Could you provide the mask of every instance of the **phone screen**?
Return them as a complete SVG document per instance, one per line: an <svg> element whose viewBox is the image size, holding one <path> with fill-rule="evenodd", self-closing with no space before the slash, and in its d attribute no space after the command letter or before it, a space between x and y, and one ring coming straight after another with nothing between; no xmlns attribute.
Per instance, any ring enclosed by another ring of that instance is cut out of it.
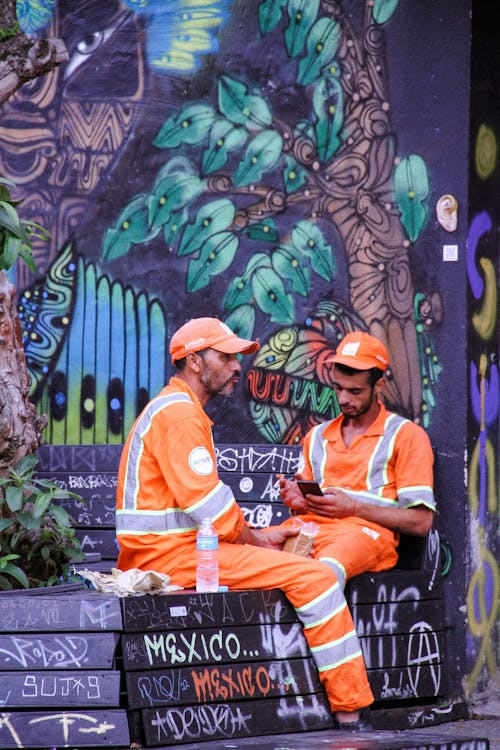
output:
<svg viewBox="0 0 500 750"><path fill-rule="evenodd" d="M313 481L299 480L298 479L297 484L303 495L306 496L307 494L318 495L323 495L322 491L318 483Z"/></svg>

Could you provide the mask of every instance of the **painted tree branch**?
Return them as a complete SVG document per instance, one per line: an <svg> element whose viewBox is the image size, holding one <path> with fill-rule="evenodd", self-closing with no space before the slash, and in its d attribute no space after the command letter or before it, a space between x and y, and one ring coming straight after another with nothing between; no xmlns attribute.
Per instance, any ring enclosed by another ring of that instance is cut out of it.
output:
<svg viewBox="0 0 500 750"><path fill-rule="evenodd" d="M25 35L18 25L15 0L4 0L0 9L0 105L11 96L25 83L45 74L67 60L68 55L64 42L60 39L55 38L34 40Z"/></svg>

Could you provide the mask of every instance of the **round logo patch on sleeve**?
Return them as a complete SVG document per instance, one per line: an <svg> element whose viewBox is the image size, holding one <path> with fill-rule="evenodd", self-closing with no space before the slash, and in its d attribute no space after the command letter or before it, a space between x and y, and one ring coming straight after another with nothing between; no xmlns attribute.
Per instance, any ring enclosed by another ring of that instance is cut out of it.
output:
<svg viewBox="0 0 500 750"><path fill-rule="evenodd" d="M212 473L214 467L214 463L212 457L207 449L201 446L192 450L189 456L189 465L194 472L200 475L208 475Z"/></svg>

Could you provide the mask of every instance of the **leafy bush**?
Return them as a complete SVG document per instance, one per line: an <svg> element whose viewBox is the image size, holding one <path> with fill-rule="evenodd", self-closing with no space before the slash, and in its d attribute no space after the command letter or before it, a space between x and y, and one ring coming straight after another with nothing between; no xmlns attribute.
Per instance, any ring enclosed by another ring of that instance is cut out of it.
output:
<svg viewBox="0 0 500 750"><path fill-rule="evenodd" d="M38 459L34 454L28 454L14 467L9 468L6 475L0 479L0 589L29 588L45 587L72 580L69 560L78 561L84 557L80 544L71 525L71 519L66 510L54 502L71 496L82 500L76 495L60 488L52 480L38 479L33 476Z"/></svg>
<svg viewBox="0 0 500 750"><path fill-rule="evenodd" d="M36 269L33 257L32 238L47 239L51 237L49 232L35 222L22 220L17 211L18 201L13 200L10 194L9 186L16 187L12 182L0 177L0 269L8 270L13 266L19 257L34 273Z"/></svg>

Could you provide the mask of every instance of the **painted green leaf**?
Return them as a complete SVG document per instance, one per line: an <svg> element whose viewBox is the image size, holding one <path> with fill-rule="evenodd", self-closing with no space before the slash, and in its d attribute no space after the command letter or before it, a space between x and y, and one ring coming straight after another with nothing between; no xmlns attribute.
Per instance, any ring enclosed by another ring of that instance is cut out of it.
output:
<svg viewBox="0 0 500 750"><path fill-rule="evenodd" d="M250 130L264 129L272 123L272 114L266 102L262 96L256 93L251 93L246 85L240 81L227 76L220 76L218 84L218 103L221 113L233 123L244 126Z"/></svg>
<svg viewBox="0 0 500 750"><path fill-rule="evenodd" d="M211 277L216 276L226 270L231 264L233 260L239 244L239 239L230 232L221 232L208 238L202 246L199 257L191 259L188 265L187 282L187 292L193 292L205 287L210 283Z"/></svg>
<svg viewBox="0 0 500 750"><path fill-rule="evenodd" d="M305 296L309 295L310 287L310 277L309 270L305 265L300 263L296 253L294 253L292 248L281 246L274 251L272 255L272 263L274 270L278 273L280 277L288 279L291 283L293 291Z"/></svg>
<svg viewBox="0 0 500 750"><path fill-rule="evenodd" d="M375 22L379 24L383 24L387 22L394 12L398 5L399 0L374 0L373 7L373 18Z"/></svg>
<svg viewBox="0 0 500 750"><path fill-rule="evenodd" d="M244 128L229 121L223 118L219 118L214 123L210 132L208 147L204 150L202 158L202 174L209 174L219 169L226 164L229 158L230 154L241 148L245 143L248 137L248 131Z"/></svg>
<svg viewBox="0 0 500 750"><path fill-rule="evenodd" d="M265 242L276 242L279 236L273 219L267 217L264 221L248 225L240 232L250 239Z"/></svg>
<svg viewBox="0 0 500 750"><path fill-rule="evenodd" d="M319 158L322 162L327 161L335 154L341 143L339 134L343 123L343 101L342 90L339 80L332 76L325 76L315 86L313 97L313 108L318 119L315 125L316 140Z"/></svg>
<svg viewBox="0 0 500 750"><path fill-rule="evenodd" d="M180 211L172 213L169 221L163 225L163 234L165 242L168 247L174 246L177 242L188 219L188 211L186 207Z"/></svg>
<svg viewBox="0 0 500 750"><path fill-rule="evenodd" d="M284 5L287 0L265 0L260 3L258 12L259 28L262 35L267 34L275 28L281 19Z"/></svg>
<svg viewBox="0 0 500 750"><path fill-rule="evenodd" d="M290 194L300 189L307 181L307 171L297 162L292 157L286 156L286 165L283 174L283 176L286 192Z"/></svg>
<svg viewBox="0 0 500 750"><path fill-rule="evenodd" d="M169 222L173 213L181 209L202 193L205 188L205 183L193 174L183 172L170 174L159 182L155 187L154 193L148 197L147 202L149 226L153 229L161 228L165 223Z"/></svg>
<svg viewBox="0 0 500 750"><path fill-rule="evenodd" d="M234 219L235 213L235 208L231 200L225 198L213 201L206 204L199 210L193 223L189 223L184 230L178 252L179 256L185 255L191 253L200 248L207 238L212 235L228 229L231 225Z"/></svg>
<svg viewBox="0 0 500 750"><path fill-rule="evenodd" d="M143 194L135 198L121 213L115 225L107 229L103 241L102 257L104 261L109 261L127 254L133 244L141 244L150 241L158 234L160 228L150 229L148 223L146 202L147 196Z"/></svg>
<svg viewBox="0 0 500 750"><path fill-rule="evenodd" d="M318 226L312 222L305 220L300 222L293 228L291 236L292 243L295 248L310 258L312 267L316 274L327 280L333 279L335 269L334 264L333 252L331 246L325 241L322 233Z"/></svg>
<svg viewBox="0 0 500 750"><path fill-rule="evenodd" d="M428 218L428 209L424 202L429 194L429 181L425 161L418 155L411 155L398 163L395 169L393 179L395 200L401 216L401 221L409 239L413 242L417 239Z"/></svg>
<svg viewBox="0 0 500 750"><path fill-rule="evenodd" d="M271 268L259 268L252 274L252 286L255 300L261 311L269 315L272 322L283 323L291 323L294 319L294 305L291 295L286 294L282 280L278 274Z"/></svg>
<svg viewBox="0 0 500 750"><path fill-rule="evenodd" d="M293 58L300 54L304 49L306 42L307 36L317 16L319 8L319 0L288 0L288 8L289 24L285 31L285 43L288 54Z"/></svg>
<svg viewBox="0 0 500 750"><path fill-rule="evenodd" d="M339 24L335 21L329 18L323 17L316 22L311 29L307 39L307 55L299 62L298 81L300 85L306 86L314 82L320 75L323 68L330 64L335 55L340 37L340 31Z"/></svg>
<svg viewBox="0 0 500 750"><path fill-rule="evenodd" d="M244 155L237 168L233 178L234 184L239 187L257 182L264 173L269 171L277 162L280 158L283 144L283 140L280 134L272 130L265 130L258 134L248 145Z"/></svg>
<svg viewBox="0 0 500 750"><path fill-rule="evenodd" d="M252 274L259 268L271 268L271 261L268 255L264 253L255 253L249 260L243 274L234 278L228 285L224 299L224 309L228 310L232 310L241 305L247 304L253 299Z"/></svg>
<svg viewBox="0 0 500 750"><path fill-rule="evenodd" d="M200 142L208 133L214 121L216 116L212 107L201 103L193 103L185 107L176 115L167 119L163 125L154 141L154 145L163 148L175 148L184 143L189 144L195 144Z"/></svg>
<svg viewBox="0 0 500 750"><path fill-rule="evenodd" d="M252 339L255 327L255 311L251 305L245 304L233 310L226 318L224 322L235 332L237 336L248 339Z"/></svg>

